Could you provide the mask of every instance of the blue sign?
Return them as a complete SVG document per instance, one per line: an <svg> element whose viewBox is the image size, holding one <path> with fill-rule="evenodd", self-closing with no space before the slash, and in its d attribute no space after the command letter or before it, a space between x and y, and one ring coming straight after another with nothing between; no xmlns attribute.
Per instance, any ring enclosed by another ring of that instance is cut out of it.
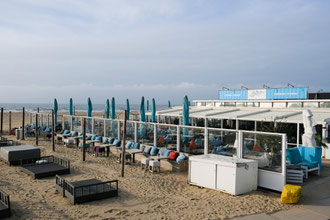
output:
<svg viewBox="0 0 330 220"><path fill-rule="evenodd" d="M277 88L275 89L267 89L245 90L223 90L219 91L219 100L265 100L263 99L270 100L279 100L284 99L282 100L291 99L307 99L307 95L308 89L306 88Z"/></svg>

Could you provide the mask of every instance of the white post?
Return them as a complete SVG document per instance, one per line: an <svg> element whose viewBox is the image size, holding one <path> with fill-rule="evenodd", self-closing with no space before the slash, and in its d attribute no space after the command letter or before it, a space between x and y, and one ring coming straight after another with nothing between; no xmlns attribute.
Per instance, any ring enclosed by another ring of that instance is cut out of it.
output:
<svg viewBox="0 0 330 220"><path fill-rule="evenodd" d="M157 125L155 122L153 128L154 126L154 146L157 146Z"/></svg>
<svg viewBox="0 0 330 220"><path fill-rule="evenodd" d="M297 148L299 146L300 138L300 125L301 124L297 123L297 139L296 137L297 141Z"/></svg>
<svg viewBox="0 0 330 220"><path fill-rule="evenodd" d="M137 144L138 140L138 129L137 122L134 122L134 142L136 142Z"/></svg>
<svg viewBox="0 0 330 220"><path fill-rule="evenodd" d="M121 127L119 119L118 121L118 139L120 139L121 135Z"/></svg>
<svg viewBox="0 0 330 220"><path fill-rule="evenodd" d="M180 127L181 126L177 125L177 152L180 152Z"/></svg>
<svg viewBox="0 0 330 220"><path fill-rule="evenodd" d="M237 140L237 157L239 158L243 158L243 133L240 129L238 132L239 133L236 133L238 136L236 140Z"/></svg>
<svg viewBox="0 0 330 220"><path fill-rule="evenodd" d="M206 126L204 129L204 154L208 154L208 129Z"/></svg>
<svg viewBox="0 0 330 220"><path fill-rule="evenodd" d="M63 130L65 127L65 123L64 116L62 116L62 126ZM55 127L56 129L56 124Z"/></svg>
<svg viewBox="0 0 330 220"><path fill-rule="evenodd" d="M73 131L73 118L74 117L70 116L70 131Z"/></svg>
<svg viewBox="0 0 330 220"><path fill-rule="evenodd" d="M104 119L104 135L102 136L106 137L106 119Z"/></svg>
<svg viewBox="0 0 330 220"><path fill-rule="evenodd" d="M239 130L239 121L240 120L236 119L236 130Z"/></svg>
<svg viewBox="0 0 330 220"><path fill-rule="evenodd" d="M282 175L284 176L283 180L284 178L283 187L286 183L286 156L287 142L287 138L286 134L283 134L282 139Z"/></svg>
<svg viewBox="0 0 330 220"><path fill-rule="evenodd" d="M92 134L94 134L94 130L95 120L96 119L92 118Z"/></svg>

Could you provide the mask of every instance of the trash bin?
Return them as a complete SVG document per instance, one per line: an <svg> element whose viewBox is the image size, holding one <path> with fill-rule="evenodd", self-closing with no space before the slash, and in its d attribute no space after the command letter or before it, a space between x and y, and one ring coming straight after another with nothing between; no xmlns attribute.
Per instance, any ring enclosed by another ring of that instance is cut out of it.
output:
<svg viewBox="0 0 330 220"><path fill-rule="evenodd" d="M18 140L22 139L22 135L23 137L22 133L22 129L16 129L15 133L16 135L16 139Z"/></svg>

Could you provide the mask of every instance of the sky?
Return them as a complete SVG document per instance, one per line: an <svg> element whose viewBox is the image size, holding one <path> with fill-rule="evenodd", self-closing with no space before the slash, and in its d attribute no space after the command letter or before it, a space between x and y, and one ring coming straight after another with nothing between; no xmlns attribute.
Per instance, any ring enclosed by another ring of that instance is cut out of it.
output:
<svg viewBox="0 0 330 220"><path fill-rule="evenodd" d="M73 98L76 103L86 103L89 96L96 103L104 103L107 98L115 97L117 103L124 103L127 97L131 103L139 103L142 95L148 99L155 98L157 103L164 104L169 100L174 104L180 104L185 94L190 100L203 99L218 99L218 89L225 87L238 90L242 86L250 88L262 88L263 84L273 87L282 87L290 84L309 87L309 91L330 91L330 1L324 0L309 1L299 0L231 0L116 0L12 0L0 2L0 103L51 103L55 97L62 104Z"/></svg>

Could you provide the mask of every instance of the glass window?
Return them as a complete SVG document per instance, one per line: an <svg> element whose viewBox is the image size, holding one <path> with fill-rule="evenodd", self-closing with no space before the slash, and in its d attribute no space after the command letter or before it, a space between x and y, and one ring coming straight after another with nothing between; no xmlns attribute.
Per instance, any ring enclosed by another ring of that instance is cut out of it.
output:
<svg viewBox="0 0 330 220"><path fill-rule="evenodd" d="M228 156L237 156L237 146L236 142L237 136L237 132L231 131L224 131L208 129L208 153L221 155Z"/></svg>
<svg viewBox="0 0 330 220"><path fill-rule="evenodd" d="M171 149L176 151L177 147L177 127L175 126L161 125L157 125L157 147L164 147L168 149Z"/></svg>
<svg viewBox="0 0 330 220"><path fill-rule="evenodd" d="M180 152L182 152L196 155L203 154L204 154L204 127L203 129L199 128L179 128L181 129L180 131L181 135Z"/></svg>
<svg viewBox="0 0 330 220"><path fill-rule="evenodd" d="M253 159L258 161L258 168L268 170L281 173L282 171L282 136L278 135L260 134L255 134L247 133L243 132L243 157L247 159Z"/></svg>

